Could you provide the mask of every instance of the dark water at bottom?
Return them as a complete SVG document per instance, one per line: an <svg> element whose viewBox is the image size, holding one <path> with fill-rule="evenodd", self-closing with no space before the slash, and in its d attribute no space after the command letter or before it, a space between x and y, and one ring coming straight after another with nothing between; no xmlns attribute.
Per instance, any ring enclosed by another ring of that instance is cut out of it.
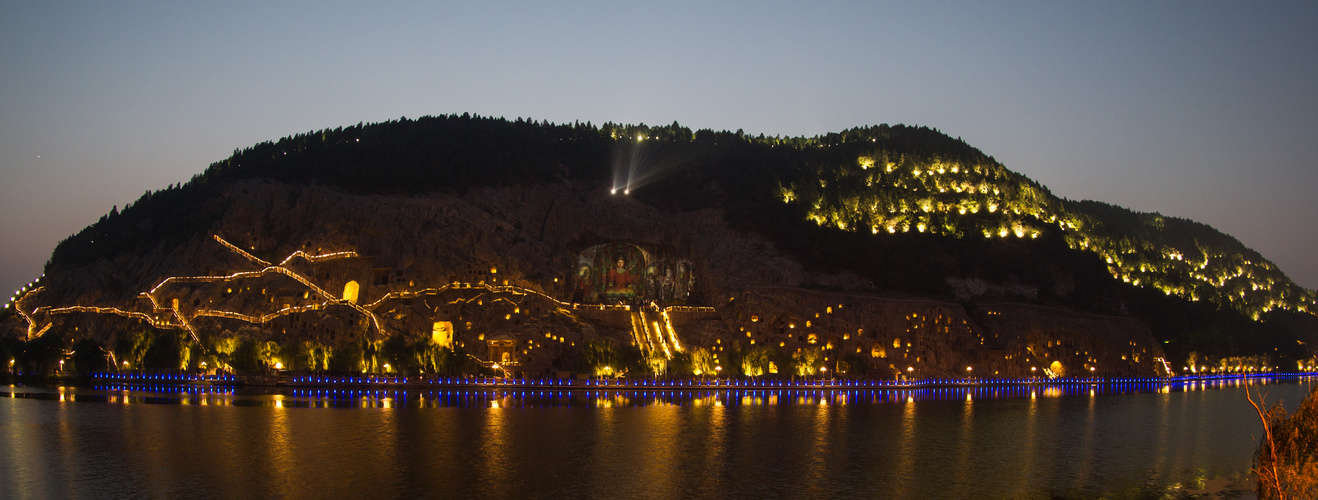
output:
<svg viewBox="0 0 1318 500"><path fill-rule="evenodd" d="M1248 472L1260 425L1239 384L1209 389L1189 385L1145 393L1027 390L999 399L957 394L945 399L839 397L828 393L792 394L717 392L689 398L631 394L553 398L476 397L474 405L397 405L379 394L349 395L362 405L315 404L338 399L307 393L242 395L67 389L72 398L57 397L64 390L11 387L0 398L0 485L6 498L267 498L441 497L446 498L846 498L976 498L1119 497ZM1283 400L1292 408L1310 390L1307 382L1261 385L1271 401ZM394 394L398 399L434 400L437 395Z"/></svg>

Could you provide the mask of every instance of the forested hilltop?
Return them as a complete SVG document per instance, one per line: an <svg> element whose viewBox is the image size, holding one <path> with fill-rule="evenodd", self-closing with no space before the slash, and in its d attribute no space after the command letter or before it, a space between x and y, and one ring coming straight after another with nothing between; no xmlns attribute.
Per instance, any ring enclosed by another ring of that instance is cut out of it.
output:
<svg viewBox="0 0 1318 500"><path fill-rule="evenodd" d="M1312 325L1315 293L1297 286L1269 261L1231 237L1197 222L1133 211L1100 202L1063 200L1035 181L1011 171L977 149L931 128L893 125L861 127L814 137L773 137L666 126L542 122L460 115L408 119L310 132L238 150L183 184L146 194L121 210L117 209L58 245L46 269L79 265L177 243L206 228L220 215L202 209L202 202L233 182L257 178L332 186L356 194L408 195L439 191L460 192L477 187L553 183L564 179L598 181L603 188L620 187L620 178L635 178L629 196L671 213L718 207L732 226L765 235L806 264L820 269L852 271L874 284L873 294L955 297L966 302L1011 301L1063 307L1092 313L1138 317L1151 325L1170 351L1260 352L1293 337L1294 330Z"/></svg>

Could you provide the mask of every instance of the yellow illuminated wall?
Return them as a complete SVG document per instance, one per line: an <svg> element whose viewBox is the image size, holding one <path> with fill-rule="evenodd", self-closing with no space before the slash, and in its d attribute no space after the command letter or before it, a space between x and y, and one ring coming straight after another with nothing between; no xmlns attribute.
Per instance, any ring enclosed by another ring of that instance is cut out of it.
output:
<svg viewBox="0 0 1318 500"><path fill-rule="evenodd" d="M445 347L451 348L453 343L453 326L451 321L439 321L433 323L432 334L432 339L435 344Z"/></svg>
<svg viewBox="0 0 1318 500"><path fill-rule="evenodd" d="M359 284L355 281L349 281L344 288L342 300L352 303L357 303L359 291Z"/></svg>
<svg viewBox="0 0 1318 500"><path fill-rule="evenodd" d="M1063 365L1058 361L1053 361L1049 367L1049 371L1056 377L1065 377L1065 369Z"/></svg>

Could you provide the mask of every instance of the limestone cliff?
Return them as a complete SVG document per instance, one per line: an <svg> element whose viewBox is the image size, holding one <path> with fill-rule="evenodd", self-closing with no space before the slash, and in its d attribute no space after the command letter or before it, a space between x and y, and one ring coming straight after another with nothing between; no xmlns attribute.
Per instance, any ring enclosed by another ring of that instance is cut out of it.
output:
<svg viewBox="0 0 1318 500"><path fill-rule="evenodd" d="M5 324L12 333L26 337L55 334L112 344L122 332L147 328L185 332L203 347L220 339L237 338L339 345L359 339L432 339L509 369L533 375L567 370L566 361L583 342L600 340L637 347L654 358L705 349L724 365L742 352L767 347L778 356L817 349L822 367L875 376L1028 376L1037 370L1101 376L1154 375L1163 355L1147 326L1133 319L1090 315L1041 307L882 297L867 280L849 272L814 272L762 236L733 230L718 209L666 212L586 180L405 195L355 194L323 185L247 179L228 186L200 209L213 215L214 224L175 246L157 245L150 251L49 270L42 287L19 302L26 315ZM660 266L640 267L634 285L598 295L581 295L583 256L602 245L626 245L648 263L668 254L681 259L682 284L669 285Z"/></svg>

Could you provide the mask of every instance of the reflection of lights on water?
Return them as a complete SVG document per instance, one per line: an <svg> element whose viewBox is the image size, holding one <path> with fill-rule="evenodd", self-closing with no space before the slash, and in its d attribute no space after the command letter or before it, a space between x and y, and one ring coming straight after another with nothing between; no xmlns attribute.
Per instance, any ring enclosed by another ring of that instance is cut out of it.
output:
<svg viewBox="0 0 1318 500"><path fill-rule="evenodd" d="M743 389L626 389L621 381L610 381L620 389L582 391L561 387L537 389L531 387L486 389L472 388L423 390L395 388L384 390L359 386L322 386L318 388L292 388L291 394L259 396L260 406L283 408L344 408L466 407L489 408L579 407L615 408L661 406L730 407L786 404L819 406L962 400L968 405L976 400L1027 398L1033 401L1041 396L1048 398L1096 396L1100 388L1107 394L1188 392L1270 382L1275 384L1291 380L1311 380L1311 375L1281 376L1201 380L1187 378L1114 380L1098 384L1077 381L1053 384L961 386L921 386L922 381L907 383L911 388L843 388L763 389L751 387ZM165 381L165 375L109 374L95 378L107 384L93 386L94 391L119 390L123 394L110 399L107 395L77 396L76 401L232 406L246 397L234 397L233 389L220 385L199 385ZM66 401L75 402L75 389L69 388ZM361 378L361 383L373 383L385 379ZM48 394L50 400L57 400L58 394ZM838 385L851 385L843 380L837 380ZM820 388L818 380L807 383ZM172 380L183 380L183 376L174 375Z"/></svg>

